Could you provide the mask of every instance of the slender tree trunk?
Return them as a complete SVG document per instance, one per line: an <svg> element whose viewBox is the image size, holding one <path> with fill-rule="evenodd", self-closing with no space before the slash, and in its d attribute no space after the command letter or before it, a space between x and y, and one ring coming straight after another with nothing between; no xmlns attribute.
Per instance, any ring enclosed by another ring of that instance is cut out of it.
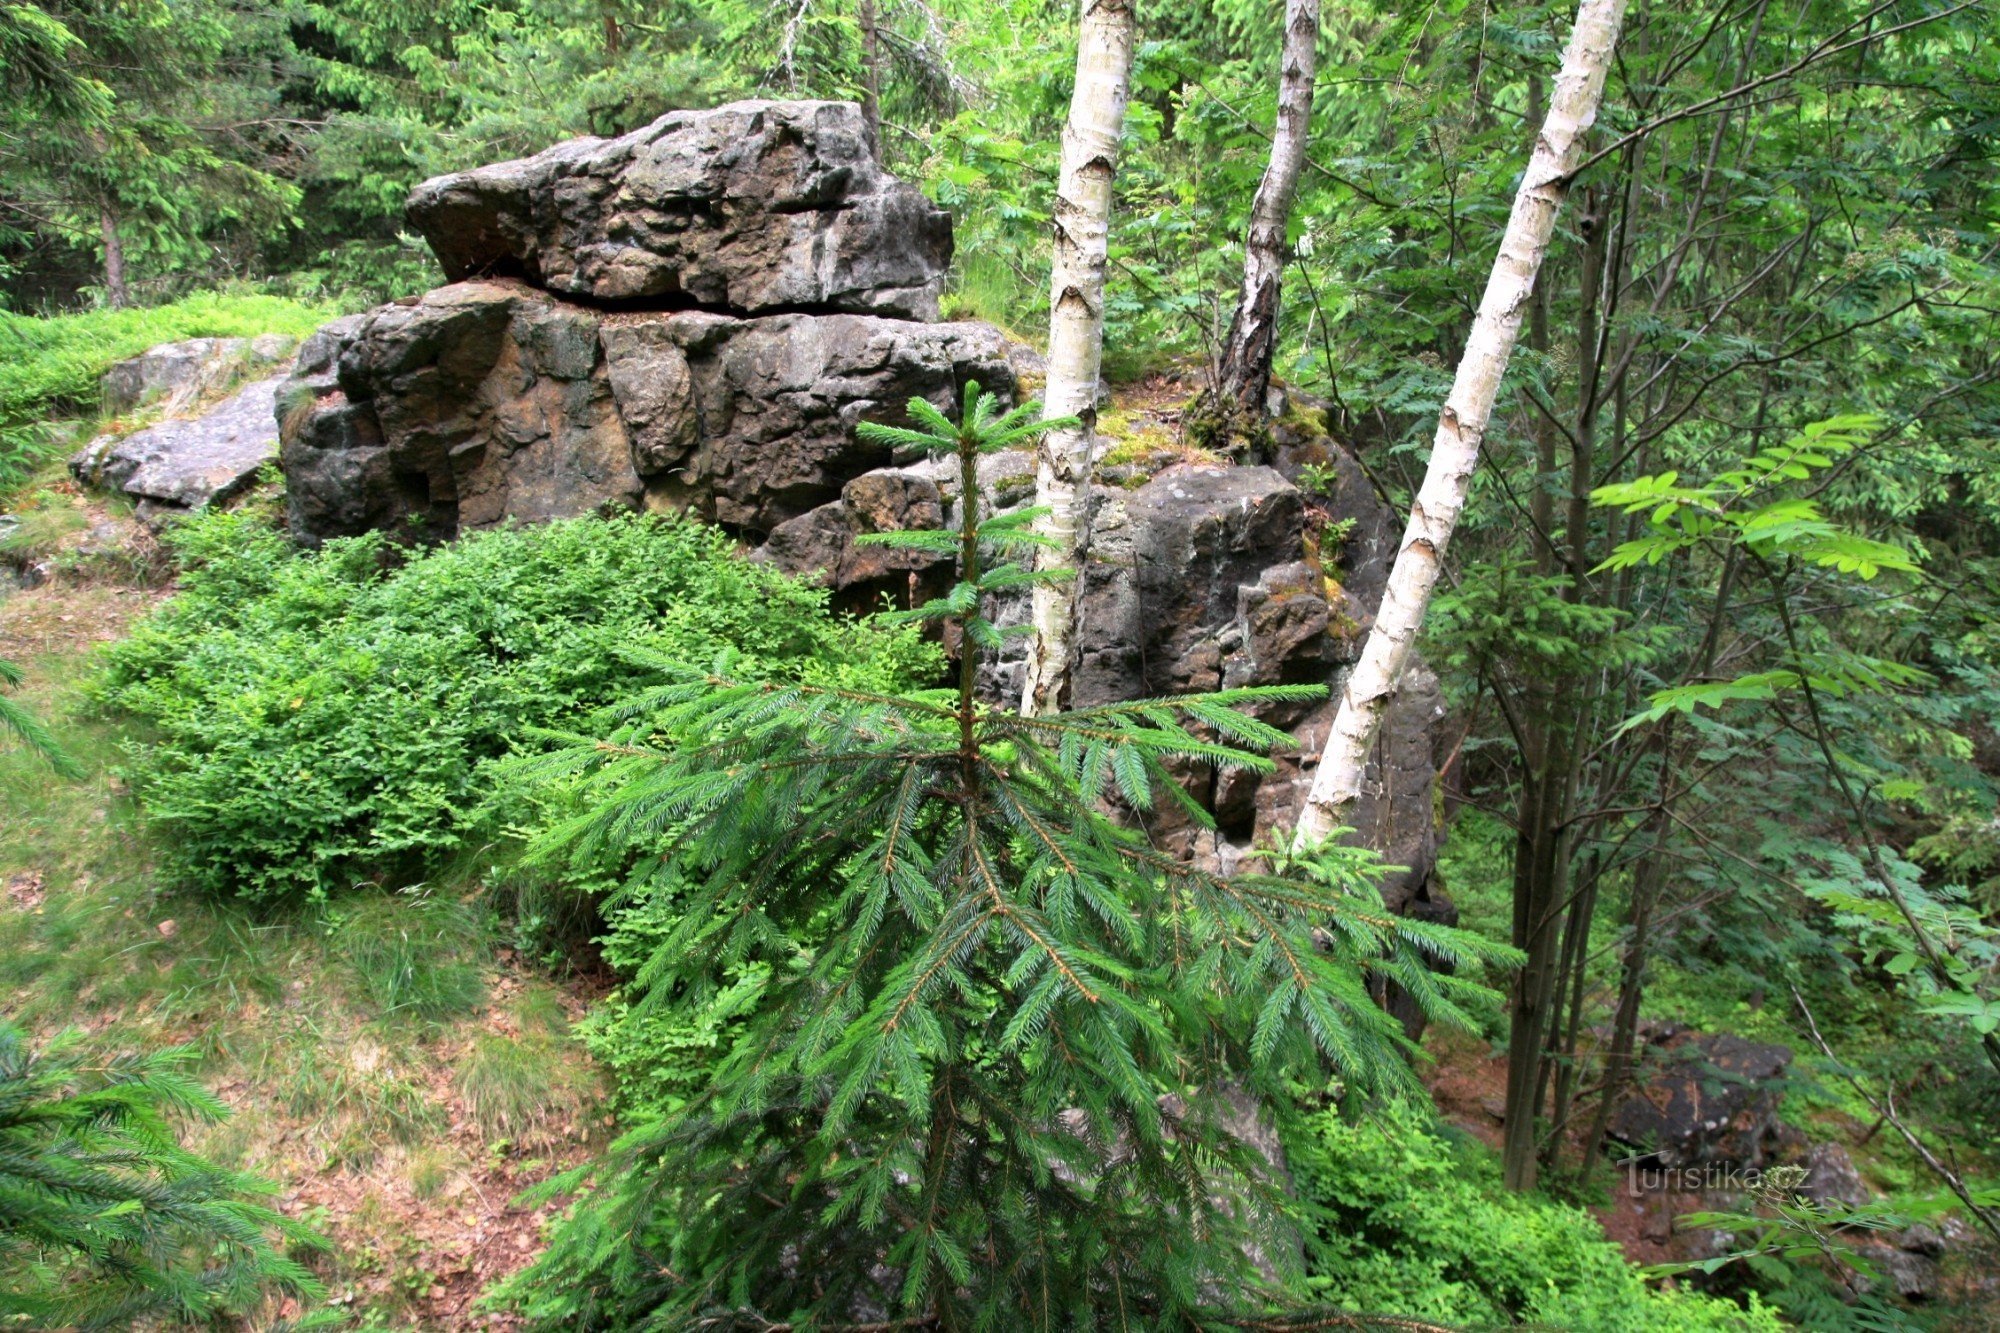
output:
<svg viewBox="0 0 2000 1333"><path fill-rule="evenodd" d="M861 39L863 85L861 106L872 155L878 163L883 157L880 124L880 86L881 53L877 13L874 0L857 0L857 16Z"/></svg>
<svg viewBox="0 0 2000 1333"><path fill-rule="evenodd" d="M1665 855L1662 845L1666 822L1663 811L1650 819L1653 844L1634 872L1627 935L1622 952L1619 996L1597 1106L1584 1142L1579 1174L1589 1175L1635 1065L1639 1017L1651 936L1651 923L1664 881Z"/></svg>
<svg viewBox="0 0 2000 1333"><path fill-rule="evenodd" d="M1303 847L1347 824L1361 793L1368 756L1386 710L1397 692L1478 461L1480 444L1585 137L1595 118L1628 0L1583 0L1551 97L1549 111L1519 189L1497 257L1439 423L1426 475L1417 495L1376 619L1347 684L1295 832L1295 846Z"/></svg>
<svg viewBox="0 0 2000 1333"><path fill-rule="evenodd" d="M1541 1146L1541 1163L1544 1170L1558 1162L1562 1139L1572 1117L1572 1110L1582 1071L1579 1050L1587 992L1590 937L1598 891L1602 878L1602 860L1594 852L1574 894L1575 901L1565 921L1559 992L1553 1015L1552 1031L1543 1060L1553 1079L1550 1132Z"/></svg>
<svg viewBox="0 0 2000 1333"><path fill-rule="evenodd" d="M125 309L130 302L125 270L125 262L121 235L116 214L109 204L104 204L100 211L101 234L104 253L104 275L108 302L113 309Z"/></svg>
<svg viewBox="0 0 2000 1333"><path fill-rule="evenodd" d="M1244 421L1263 420L1278 333L1283 266L1286 258L1288 225L1310 135L1320 18L1320 0L1287 0L1277 115L1268 164L1256 193L1246 238L1244 282L1218 369L1218 392L1233 403Z"/></svg>
<svg viewBox="0 0 2000 1333"><path fill-rule="evenodd" d="M1502 1151L1503 1180L1509 1189L1533 1189L1537 1168L1538 1128L1543 1090L1544 1048L1552 1029L1550 1012L1558 993L1562 906L1569 886L1566 816L1572 806L1569 728L1559 725L1552 729L1548 757L1539 774L1526 775L1519 809L1513 895L1513 942L1527 957L1514 981L1509 1001L1509 1040Z"/></svg>
<svg viewBox="0 0 2000 1333"><path fill-rule="evenodd" d="M1053 265L1045 409L1051 417L1076 417L1081 425L1047 432L1038 449L1036 504L1049 510L1036 527L1057 545L1037 552L1037 568L1080 571L1088 540L1089 494L1103 334L1103 305L1112 191L1127 100L1134 37L1133 0L1082 0L1076 80L1062 148L1061 170L1053 220ZM1069 691L1076 576L1051 585L1036 585L1032 595L1032 629L1021 709L1030 716L1060 709Z"/></svg>

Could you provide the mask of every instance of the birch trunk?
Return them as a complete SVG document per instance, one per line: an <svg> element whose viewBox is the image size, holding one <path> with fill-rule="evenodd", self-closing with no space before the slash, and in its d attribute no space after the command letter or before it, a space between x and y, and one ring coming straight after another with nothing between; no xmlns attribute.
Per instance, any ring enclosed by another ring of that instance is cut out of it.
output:
<svg viewBox="0 0 2000 1333"><path fill-rule="evenodd" d="M1304 848L1347 824L1362 790L1368 759L1387 707L1396 694L1478 462L1480 446L1573 171L1597 111L1628 0L1583 0L1551 95L1548 112L1519 189L1482 301L1440 418L1430 459L1372 629L1346 684L1309 793L1295 829L1293 847Z"/></svg>
<svg viewBox="0 0 2000 1333"><path fill-rule="evenodd" d="M1266 403L1277 338L1282 278L1289 221L1309 139L1320 20L1320 0L1288 0L1281 66L1277 116L1268 165L1258 188L1246 237L1244 282L1218 369L1218 392L1234 402L1245 421L1260 421L1267 413Z"/></svg>
<svg viewBox="0 0 2000 1333"><path fill-rule="evenodd" d="M1037 552L1037 568L1080 570L1088 540L1089 492L1103 333L1103 307L1112 189L1128 95L1134 33L1134 0L1082 0L1076 79L1062 149L1060 177L1053 219L1053 265L1045 410L1051 418L1076 417L1081 425L1047 432L1038 449L1036 504L1050 511L1036 526L1057 545ZM1054 711L1066 700L1071 664L1076 577L1032 590L1032 627L1021 711L1029 715Z"/></svg>

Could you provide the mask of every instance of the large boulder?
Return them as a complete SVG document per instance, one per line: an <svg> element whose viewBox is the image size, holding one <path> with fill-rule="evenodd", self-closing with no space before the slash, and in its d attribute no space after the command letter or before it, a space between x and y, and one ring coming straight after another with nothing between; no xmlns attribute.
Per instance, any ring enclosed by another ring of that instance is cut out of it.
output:
<svg viewBox="0 0 2000 1333"><path fill-rule="evenodd" d="M447 537L510 520L531 521L637 505L684 509L756 536L838 498L850 480L891 462L889 449L861 439L855 428L864 419L906 425L906 403L917 396L949 408L972 378L1011 399L1014 381L999 331L982 324L928 324L849 314L736 317L700 311L608 312L572 303L513 279L459 283L328 326L306 344L287 392L284 451L294 534L308 543L374 529L399 530L418 519L429 536Z"/></svg>
<svg viewBox="0 0 2000 1333"><path fill-rule="evenodd" d="M1633 1153L1628 1161L1672 1168L1711 1165L1757 1169L1776 1159L1790 1145L1777 1113L1794 1053L1786 1046L1752 1041L1730 1034L1704 1034L1669 1026L1648 1035L1648 1072L1616 1112L1610 1124L1610 1135Z"/></svg>
<svg viewBox="0 0 2000 1333"><path fill-rule="evenodd" d="M679 491L707 518L759 535L838 496L849 479L892 462L890 449L860 438L855 428L863 420L906 426L908 400L920 397L953 411L968 380L975 380L1011 405L1017 391L1003 335L984 323L924 323L849 314L788 314L749 319L692 313L607 316L615 339L645 333L656 357L676 349L688 364L690 425L656 433L688 442L676 454L662 446Z"/></svg>
<svg viewBox="0 0 2000 1333"><path fill-rule="evenodd" d="M952 247L949 215L875 164L861 112L853 103L746 101L704 111L675 111L621 138L570 140L535 156L440 177L418 186L409 200L409 219L430 243L450 278L519 275L538 287L598 302L675 303L739 314L810 308L934 320Z"/></svg>
<svg viewBox="0 0 2000 1333"><path fill-rule="evenodd" d="M953 557L933 551L857 541L870 533L940 528L945 523L940 491L925 469L879 469L858 476L843 487L840 499L780 524L754 558L774 564L788 572L814 578L835 589L842 604L864 611L878 609L886 596L905 608L942 593L949 586Z"/></svg>

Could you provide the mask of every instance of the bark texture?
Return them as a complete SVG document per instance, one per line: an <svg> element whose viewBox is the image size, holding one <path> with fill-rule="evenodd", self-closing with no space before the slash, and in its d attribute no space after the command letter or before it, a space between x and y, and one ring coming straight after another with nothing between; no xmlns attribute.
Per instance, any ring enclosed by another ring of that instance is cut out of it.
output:
<svg viewBox="0 0 2000 1333"><path fill-rule="evenodd" d="M1218 370L1218 390L1249 421L1262 420L1267 413L1266 401L1277 338L1283 268L1287 253L1287 232L1310 132L1320 19L1320 0L1288 0L1276 119L1270 157L1256 195L1246 237L1244 281Z"/></svg>
<svg viewBox="0 0 2000 1333"><path fill-rule="evenodd" d="M860 0L856 10L861 39L863 84L860 104L871 156L879 165L883 160L880 120L881 47L878 26L878 18L874 0Z"/></svg>
<svg viewBox="0 0 2000 1333"><path fill-rule="evenodd" d="M116 213L107 205L100 210L101 237L104 255L104 272L107 302L112 309L125 309L130 304L121 234Z"/></svg>
<svg viewBox="0 0 2000 1333"><path fill-rule="evenodd" d="M1345 683L1336 719L1294 834L1294 846L1305 846L1350 823L1350 813L1360 798L1370 749L1399 686L1478 461L1481 441L1532 296L1537 276L1589 128L1594 122L1627 4L1625 0L1583 0L1552 92L1549 110L1516 197L1506 231L1440 419L1424 481L1413 504L1400 549L1362 655Z"/></svg>
<svg viewBox="0 0 2000 1333"><path fill-rule="evenodd" d="M1082 0L1076 80L1063 142L1059 187L1054 209L1053 267L1045 408L1050 417L1076 417L1080 425L1048 432L1038 450L1036 503L1050 510L1037 526L1057 547L1038 551L1037 567L1079 569L1088 539L1088 502L1103 335L1103 307L1112 189L1129 90L1135 24L1133 0ZM1064 700L1071 664L1075 593L1073 579L1033 590L1031 640L1023 693L1023 711L1031 715L1058 709Z"/></svg>

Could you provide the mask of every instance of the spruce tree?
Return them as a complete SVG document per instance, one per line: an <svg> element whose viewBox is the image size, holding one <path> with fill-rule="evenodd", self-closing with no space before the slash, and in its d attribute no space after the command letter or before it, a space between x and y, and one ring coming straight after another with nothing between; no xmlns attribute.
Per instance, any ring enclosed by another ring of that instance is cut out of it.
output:
<svg viewBox="0 0 2000 1333"><path fill-rule="evenodd" d="M63 777L74 779L84 777L84 770L59 744L42 722L15 701L0 692L0 735L8 735L32 752L41 756ZM8 661L0 658L0 687L17 686L23 678L20 668Z"/></svg>
<svg viewBox="0 0 2000 1333"><path fill-rule="evenodd" d="M573 738L520 768L579 804L540 844L540 856L633 857L632 882L608 909L659 913L674 923L628 990L633 1004L706 1012L733 1038L704 1093L629 1132L599 1166L558 1179L544 1198L596 1181L508 1296L543 1328L1175 1328L1227 1324L1295 1306L1286 1200L1278 1172L1241 1137L1246 1099L1282 1108L1300 1087L1371 1092L1411 1085L1402 1029L1370 999L1371 980L1389 979L1443 1017L1474 987L1425 966L1479 955L1475 941L1383 911L1370 853L1331 847L1269 869L1225 877L1167 855L1112 808L1143 813L1170 799L1204 821L1168 765L1268 767L1287 736L1245 710L1319 695L1319 687L1281 686L1131 702L1031 717L988 705L974 691L980 657L1003 641L985 609L991 595L1051 577L1006 557L1039 544L1035 510L982 516L976 461L1047 428L1033 404L1003 415L972 385L958 426L922 399L908 405L921 430L862 427L875 440L956 457L958 531L894 532L862 539L955 555L958 580L946 594L901 616L948 623L960 648L956 686L899 698L737 678L726 660L707 671L653 659L663 682L619 710L603 736Z"/></svg>
<svg viewBox="0 0 2000 1333"><path fill-rule="evenodd" d="M83 1056L73 1033L36 1052L17 1028L0 1021L0 1326L63 1329L125 1329L169 1323L202 1323L253 1309L270 1296L286 1294L311 1302L324 1293L311 1274L272 1243L321 1244L312 1232L256 1200L273 1187L209 1162L180 1146L177 1119L219 1119L227 1112L219 1101L180 1071L192 1053L183 1048L93 1062ZM282 1325L295 1330L331 1326L332 1315L322 1311Z"/></svg>

